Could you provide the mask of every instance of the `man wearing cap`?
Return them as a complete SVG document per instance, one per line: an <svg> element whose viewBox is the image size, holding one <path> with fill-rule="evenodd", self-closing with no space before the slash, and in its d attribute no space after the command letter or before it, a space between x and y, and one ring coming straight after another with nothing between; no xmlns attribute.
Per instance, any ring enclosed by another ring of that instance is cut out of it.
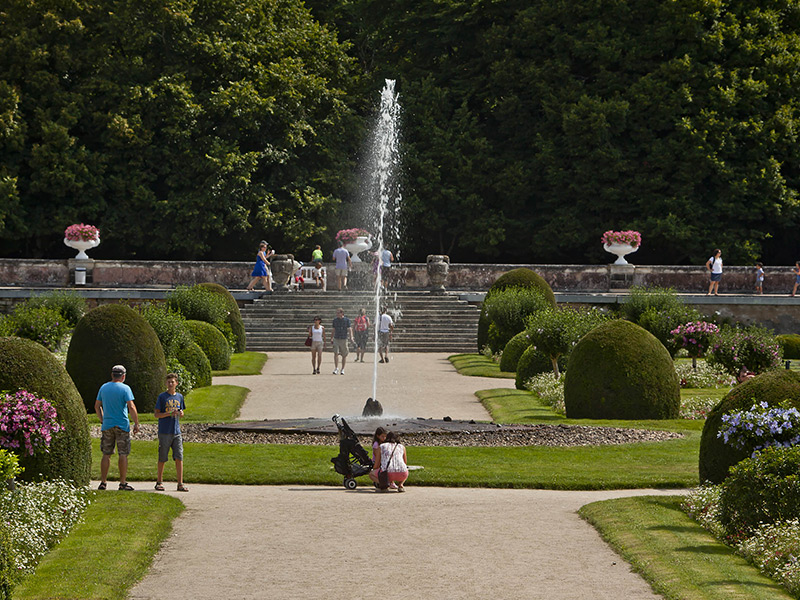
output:
<svg viewBox="0 0 800 600"><path fill-rule="evenodd" d="M134 489L126 481L128 461L128 456L130 452L130 426L129 413L133 416L134 424L133 434L139 433L139 419L131 388L124 383L126 376L126 368L122 365L116 365L112 368L111 381L104 384L99 389L95 405L95 410L102 424L101 449L102 454L101 467L101 482L97 488L104 491L107 486L107 477L110 465L110 459L116 445L118 454L119 478L119 490L130 491Z"/></svg>

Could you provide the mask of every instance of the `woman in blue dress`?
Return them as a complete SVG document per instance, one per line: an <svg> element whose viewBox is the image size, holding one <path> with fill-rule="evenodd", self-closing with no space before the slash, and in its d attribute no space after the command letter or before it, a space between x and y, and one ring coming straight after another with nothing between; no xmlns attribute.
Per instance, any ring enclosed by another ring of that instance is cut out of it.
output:
<svg viewBox="0 0 800 600"><path fill-rule="evenodd" d="M268 245L266 241L261 241L257 255L255 266L251 275L253 278L247 287L247 291L252 291L260 278L266 290L271 290L271 276L268 258L275 252L272 250L267 251Z"/></svg>

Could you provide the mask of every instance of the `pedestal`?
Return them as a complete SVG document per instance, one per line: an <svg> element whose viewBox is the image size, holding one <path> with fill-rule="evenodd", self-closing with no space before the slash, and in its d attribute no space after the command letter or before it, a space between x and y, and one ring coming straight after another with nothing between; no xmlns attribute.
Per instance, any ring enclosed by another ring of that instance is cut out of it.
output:
<svg viewBox="0 0 800 600"><path fill-rule="evenodd" d="M74 259L68 259L68 267L70 275L70 285L83 287L93 284L93 269L96 262L92 259L86 259L86 260L72 258ZM78 275L76 278L76 269L83 269L86 271L78 271ZM81 279L84 279L83 283L79 283Z"/></svg>
<svg viewBox="0 0 800 600"><path fill-rule="evenodd" d="M610 264L612 265L608 265L609 273L609 291L614 291L627 290L633 285L635 269L635 266L630 264L622 265Z"/></svg>

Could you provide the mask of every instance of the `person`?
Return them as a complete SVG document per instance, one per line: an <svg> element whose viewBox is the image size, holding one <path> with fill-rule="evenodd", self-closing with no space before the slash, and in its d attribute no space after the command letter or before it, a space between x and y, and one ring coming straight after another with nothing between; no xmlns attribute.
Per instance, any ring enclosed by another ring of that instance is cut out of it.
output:
<svg viewBox="0 0 800 600"><path fill-rule="evenodd" d="M336 312L336 316L333 320L333 331L331 335L331 342L333 346L335 369L334 367L333 374L339 374L344 375L346 363L346 359L349 352L348 347L348 340L353 341L352 327L349 318L345 317L343 308L338 308ZM341 371L339 371L339 359L340 355L342 363Z"/></svg>
<svg viewBox="0 0 800 600"><path fill-rule="evenodd" d="M324 347L324 329L321 316L314 316L312 325L308 329L308 334L311 339L311 346L312 374L319 374Z"/></svg>
<svg viewBox="0 0 800 600"><path fill-rule="evenodd" d="M312 252L312 261L314 265L319 268L322 266L323 260L323 252L320 245L316 245L315 249Z"/></svg>
<svg viewBox="0 0 800 600"><path fill-rule="evenodd" d="M304 291L304 278L302 274L302 269L303 263L297 263L297 267L294 274L294 281L300 291Z"/></svg>
<svg viewBox="0 0 800 600"><path fill-rule="evenodd" d="M392 318L388 315L385 306L380 314L379 331L378 350L380 358L379 363L389 363L388 351L389 343L392 337L394 326Z"/></svg>
<svg viewBox="0 0 800 600"><path fill-rule="evenodd" d="M314 263L314 269L313 274L314 278L317 288L325 290L325 287L323 279L322 264L320 263Z"/></svg>
<svg viewBox="0 0 800 600"><path fill-rule="evenodd" d="M155 486L155 490L164 492L163 479L164 468L169 456L170 448L176 468L177 491L187 493L188 489L183 482L183 445L179 419L184 416L185 404L183 395L177 392L179 381L177 373L169 373L166 377L167 390L159 395L156 402L154 414L158 421L158 449L157 480Z"/></svg>
<svg viewBox="0 0 800 600"><path fill-rule="evenodd" d="M796 294L797 289L800 284L800 261L796 261L795 265L795 269L793 271L795 274L795 282L791 295L793 298Z"/></svg>
<svg viewBox="0 0 800 600"><path fill-rule="evenodd" d="M347 280L348 270L352 264L349 252L345 249L342 241L338 241L338 248L333 252L333 256L335 263L335 271L337 279L337 286L339 291L347 288Z"/></svg>
<svg viewBox="0 0 800 600"><path fill-rule="evenodd" d="M379 448L381 443L385 442L388 431L383 427L378 426L376 429L373 437L372 452L373 468L369 473L369 477L377 487L378 481L378 473L380 469L379 452Z"/></svg>
<svg viewBox="0 0 800 600"><path fill-rule="evenodd" d="M104 383L99 389L95 404L95 411L101 423L101 482L97 488L104 491L107 487L107 480L110 464L110 458L116 446L118 457L119 479L119 490L130 491L135 489L127 483L128 456L131 448L130 435L130 416L134 421L133 435L137 434L139 430L139 418L131 388L124 383L126 376L126 368L122 365L114 365L111 371L111 381Z"/></svg>
<svg viewBox="0 0 800 600"><path fill-rule="evenodd" d="M721 249L715 249L711 258L708 259L706 266L710 273L710 282L707 295L719 295L718 292L719 283L721 279L723 266L723 261L721 257Z"/></svg>
<svg viewBox="0 0 800 600"><path fill-rule="evenodd" d="M407 456L405 446L401 443L398 434L390 430L387 434L384 442L379 445L377 453L377 461L380 465L380 470L388 473L389 482L396 484L398 492L405 492L404 484L408 476ZM388 489L380 489L379 487L378 491L388 491Z"/></svg>
<svg viewBox="0 0 800 600"><path fill-rule="evenodd" d="M270 249L267 242L262 240L259 245L259 249L257 253L256 261L252 274L251 272L252 279L246 289L251 292L259 280L261 280L265 290L271 290L271 272L269 268L269 258L274 254L274 250Z"/></svg>
<svg viewBox="0 0 800 600"><path fill-rule="evenodd" d="M370 323L369 319L366 315L366 310L362 307L359 312L359 316L354 320L354 332L356 348L356 357L355 362L364 362L364 356L366 348Z"/></svg>
<svg viewBox="0 0 800 600"><path fill-rule="evenodd" d="M761 262L757 262L755 271L756 275L756 286L755 284L757 294L763 294L763 288L764 274L763 265Z"/></svg>
<svg viewBox="0 0 800 600"><path fill-rule="evenodd" d="M737 382L741 383L750 379L756 376L756 374L748 370L746 366L742 366L737 377Z"/></svg>
<svg viewBox="0 0 800 600"><path fill-rule="evenodd" d="M394 257L390 250L384 248L381 253L380 257L380 261L381 281L383 287L386 287L391 267L394 260Z"/></svg>

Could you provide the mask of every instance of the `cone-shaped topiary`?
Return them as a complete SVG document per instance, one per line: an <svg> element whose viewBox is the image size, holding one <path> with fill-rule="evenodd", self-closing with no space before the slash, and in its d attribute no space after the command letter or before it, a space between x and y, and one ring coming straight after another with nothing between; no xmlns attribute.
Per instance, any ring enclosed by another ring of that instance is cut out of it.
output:
<svg viewBox="0 0 800 600"><path fill-rule="evenodd" d="M501 356L500 367L500 371L511 372L516 372L518 361L531 344L531 340L526 332L522 331L514 336L506 345Z"/></svg>
<svg viewBox="0 0 800 600"><path fill-rule="evenodd" d="M509 271L500 276L493 284L487 292L486 299L495 292L514 287L519 287L534 288L540 291L545 299L555 308L556 302L554 294L549 285L542 277L530 269L526 268L518 268ZM482 308L479 318L477 339L478 347L478 352L481 352L488 341L488 336L490 323L487 318L486 311Z"/></svg>
<svg viewBox="0 0 800 600"><path fill-rule="evenodd" d="M32 456L20 456L20 464L26 469L19 477L25 480L64 478L84 487L89 484L91 461L91 448L86 413L82 400L72 380L55 356L39 344L29 340L12 337L0 338L0 390L16 391L22 389L48 401L55 407L58 421L65 429L54 436L48 453L41 452Z"/></svg>
<svg viewBox="0 0 800 600"><path fill-rule="evenodd" d="M773 370L759 375L736 386L709 412L702 433L699 456L699 473L701 482L708 481L717 484L726 478L730 467L749 456L748 451L737 449L716 437L722 423L722 416L731 412L750 409L754 404L765 402L770 406L776 406L787 400L800 410L800 373L787 370Z"/></svg>
<svg viewBox="0 0 800 600"><path fill-rule="evenodd" d="M229 324L236 339L236 344L234 350L237 353L245 352L246 346L246 336L245 329L238 304L226 287L215 283L200 283L199 287L206 289L218 295L224 299L229 312L225 321Z"/></svg>
<svg viewBox="0 0 800 600"><path fill-rule="evenodd" d="M532 346L529 346L522 354L517 364L515 384L516 388L522 390L526 381L533 377L542 373L554 371L549 357L545 355ZM558 360L560 371L564 370L566 361L562 356Z"/></svg>
<svg viewBox="0 0 800 600"><path fill-rule="evenodd" d="M624 320L613 320L596 327L583 337L573 349L568 360L564 391L567 418L618 419L673 419L679 417L680 395L678 378L670 355L661 343L651 334L639 326Z"/></svg>
<svg viewBox="0 0 800 600"><path fill-rule="evenodd" d="M800 358L800 335L796 334L786 334L784 335L778 335L777 338L783 350L783 358L795 360Z"/></svg>
<svg viewBox="0 0 800 600"><path fill-rule="evenodd" d="M195 341L208 358L212 369L215 370L224 370L228 369L230 365L231 353L230 345L224 335L214 326L202 321L188 320L186 323Z"/></svg>
<svg viewBox="0 0 800 600"><path fill-rule="evenodd" d="M176 358L195 378L195 388L210 386L212 381L212 371L209 359L197 343L193 342L186 345L178 351Z"/></svg>
<svg viewBox="0 0 800 600"><path fill-rule="evenodd" d="M87 411L93 412L97 393L101 385L110 380L112 367L117 364L125 365L127 372L125 383L131 387L138 413L153 412L157 397L165 388L166 364L163 349L155 332L148 322L136 311L127 306L119 304L108 304L91 310L80 320L73 333L66 361L66 367L82 398Z"/></svg>

